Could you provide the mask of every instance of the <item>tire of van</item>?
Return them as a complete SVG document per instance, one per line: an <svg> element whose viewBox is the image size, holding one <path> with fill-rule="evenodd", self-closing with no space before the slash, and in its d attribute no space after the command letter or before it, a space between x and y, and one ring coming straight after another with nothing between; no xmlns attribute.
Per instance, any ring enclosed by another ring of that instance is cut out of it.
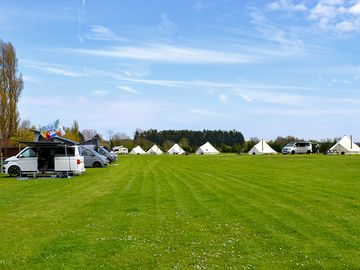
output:
<svg viewBox="0 0 360 270"><path fill-rule="evenodd" d="M8 173L11 177L16 177L20 176L21 172L21 171L20 167L19 167L15 165L14 165L10 167L9 166Z"/></svg>
<svg viewBox="0 0 360 270"><path fill-rule="evenodd" d="M95 161L93 164L93 168L97 168L102 167L102 165L99 161Z"/></svg>
<svg viewBox="0 0 360 270"><path fill-rule="evenodd" d="M294 149L293 151L292 149L291 154L294 155L295 153Z"/></svg>
<svg viewBox="0 0 360 270"><path fill-rule="evenodd" d="M309 150L308 149L307 154L310 154L312 152Z"/></svg>

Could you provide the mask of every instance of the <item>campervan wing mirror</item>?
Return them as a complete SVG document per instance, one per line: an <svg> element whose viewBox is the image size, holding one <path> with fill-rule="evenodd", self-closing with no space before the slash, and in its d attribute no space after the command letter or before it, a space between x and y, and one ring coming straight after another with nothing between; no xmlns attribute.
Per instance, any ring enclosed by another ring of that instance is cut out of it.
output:
<svg viewBox="0 0 360 270"><path fill-rule="evenodd" d="M23 154L21 154L17 157L21 158L24 158Z"/></svg>

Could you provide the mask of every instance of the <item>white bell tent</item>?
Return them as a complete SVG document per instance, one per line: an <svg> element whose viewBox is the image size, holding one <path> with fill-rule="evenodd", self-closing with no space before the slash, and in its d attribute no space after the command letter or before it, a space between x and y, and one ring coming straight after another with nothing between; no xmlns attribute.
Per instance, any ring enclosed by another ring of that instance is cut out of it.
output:
<svg viewBox="0 0 360 270"><path fill-rule="evenodd" d="M185 154L185 152L176 142L167 152L168 154L179 155Z"/></svg>
<svg viewBox="0 0 360 270"><path fill-rule="evenodd" d="M154 145L146 152L147 154L158 155L163 154L163 152L156 144Z"/></svg>
<svg viewBox="0 0 360 270"><path fill-rule="evenodd" d="M333 146L329 149L329 153L348 154L360 154L360 147L352 141L352 136L349 137L345 135L344 137Z"/></svg>
<svg viewBox="0 0 360 270"><path fill-rule="evenodd" d="M145 154L147 153L139 146L137 146L131 150L130 153L130 154L134 155L138 155Z"/></svg>
<svg viewBox="0 0 360 270"><path fill-rule="evenodd" d="M207 141L204 145L200 146L198 150L197 149L196 154L203 155L215 154L219 154L220 152L208 142Z"/></svg>
<svg viewBox="0 0 360 270"><path fill-rule="evenodd" d="M248 153L250 155L254 155L271 154L277 154L277 152L270 147L267 143L267 142L262 139L260 142L259 142L254 146L251 149Z"/></svg>

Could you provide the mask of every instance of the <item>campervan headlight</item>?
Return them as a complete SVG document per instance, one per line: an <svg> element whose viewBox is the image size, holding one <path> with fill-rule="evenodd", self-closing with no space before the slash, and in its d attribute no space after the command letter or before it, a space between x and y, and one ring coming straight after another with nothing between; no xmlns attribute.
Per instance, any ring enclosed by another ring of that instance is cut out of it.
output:
<svg viewBox="0 0 360 270"><path fill-rule="evenodd" d="M9 163L8 159L7 161L6 159L3 163L3 165L5 165Z"/></svg>

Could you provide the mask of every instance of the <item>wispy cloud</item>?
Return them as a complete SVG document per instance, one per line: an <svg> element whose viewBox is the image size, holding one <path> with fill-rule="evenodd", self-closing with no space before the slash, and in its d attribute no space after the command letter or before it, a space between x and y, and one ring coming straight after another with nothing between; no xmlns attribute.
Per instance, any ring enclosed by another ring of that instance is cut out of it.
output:
<svg viewBox="0 0 360 270"><path fill-rule="evenodd" d="M304 3L292 3L291 1L287 0L282 0L278 1L275 1L268 4L267 3L267 8L272 11L279 10L286 10L290 12L295 12L302 11L300 12L307 11L308 9Z"/></svg>
<svg viewBox="0 0 360 270"><path fill-rule="evenodd" d="M118 86L117 88L122 91L127 92L133 94L141 94L141 92L131 87L127 86Z"/></svg>
<svg viewBox="0 0 360 270"><path fill-rule="evenodd" d="M251 21L257 31L263 35L263 37L269 41L279 44L282 50L282 53L288 54L294 56L303 56L305 52L305 47L301 39L294 33L284 30L279 27L274 25L265 17L255 11L253 11L250 15L252 19Z"/></svg>
<svg viewBox="0 0 360 270"><path fill-rule="evenodd" d="M96 97L75 96L71 99L61 96L54 96L41 98L33 97L23 97L20 102L22 112L34 122L39 121L40 125L57 118L59 112L51 109L61 104L62 110L67 111L62 116L62 122L65 126L66 123L71 124L76 114L76 120L80 123L82 128L95 128L100 131L108 130L110 126L114 130L125 130L132 131L139 127L144 128L165 128L162 123L169 120L174 104L160 100L152 99L146 100L119 100L99 99ZM126 116L126 121L116 121L108 115ZM80 105L82 113L78 114ZM95 101L98 106L93 106ZM49 112L44 116L44 111Z"/></svg>
<svg viewBox="0 0 360 270"><path fill-rule="evenodd" d="M104 26L100 25L91 25L90 27L90 31L87 33L83 34L83 36L85 39L101 41L125 41L127 40L123 38L114 33L112 30Z"/></svg>
<svg viewBox="0 0 360 270"><path fill-rule="evenodd" d="M162 13L161 16L161 22L159 26L159 30L162 32L167 33L172 33L175 29L175 23L171 21L167 14L166 13Z"/></svg>
<svg viewBox="0 0 360 270"><path fill-rule="evenodd" d="M202 1L198 1L190 7L192 7L192 8L198 11L203 11L205 7L204 3Z"/></svg>
<svg viewBox="0 0 360 270"><path fill-rule="evenodd" d="M104 57L121 58L162 62L175 63L211 64L218 64L225 63L229 64L242 63L252 63L258 60L256 56L252 55L245 55L234 52L227 52L216 50L199 49L199 48L175 46L164 44L147 44L145 45L133 46L113 47L105 49L77 49L73 48L61 49L56 49L60 51L82 55Z"/></svg>
<svg viewBox="0 0 360 270"><path fill-rule="evenodd" d="M230 89L235 90L239 89L260 90L265 90L265 89L277 91L277 92L285 90L288 91L312 91L317 90L319 91L324 89L316 87L310 87L289 85L269 84L263 84L248 82L226 82L228 83L220 82L209 81L199 80L171 80L149 79L143 79L129 78L122 76L117 76L117 79L130 82L149 85L154 85L168 87L183 88L187 88L191 89L196 88L208 88L212 90L217 89Z"/></svg>
<svg viewBox="0 0 360 270"><path fill-rule="evenodd" d="M97 96L104 97L108 95L108 91L106 90L95 90L91 93L95 96Z"/></svg>
<svg viewBox="0 0 360 270"><path fill-rule="evenodd" d="M333 109L325 108L307 108L285 109L281 109L270 108L266 109L259 109L253 110L250 112L263 115L281 115L302 116L300 117L309 116L318 116L339 115L344 115L348 116L355 115L360 116L360 109L356 109L348 108L350 109L342 108L337 108Z"/></svg>
<svg viewBox="0 0 360 270"><path fill-rule="evenodd" d="M228 96L224 94L220 94L218 97L219 100L221 104L227 104L229 99L228 100Z"/></svg>
<svg viewBox="0 0 360 270"><path fill-rule="evenodd" d="M303 105L305 102L310 100L314 98L315 97L300 95L296 94L282 93L267 91L253 91L245 90L239 89L241 90L235 90L235 95L239 96L240 97L244 100L249 102L254 101L269 103L279 104L284 105L297 105L295 106Z"/></svg>
<svg viewBox="0 0 360 270"><path fill-rule="evenodd" d="M26 82L33 83L38 85L42 85L43 84L41 80L39 78L32 76L28 75L24 75L23 78L24 81Z"/></svg>
<svg viewBox="0 0 360 270"><path fill-rule="evenodd" d="M51 64L42 62L32 61L26 60L22 60L20 64L26 67L48 73L53 74L69 77L79 77L86 76L85 72L80 72L71 70L66 67L58 65Z"/></svg>
<svg viewBox="0 0 360 270"><path fill-rule="evenodd" d="M219 113L217 113L213 111L211 111L204 109L191 108L187 110L194 114L196 114L202 116L216 117L223 118L232 118L235 116Z"/></svg>

